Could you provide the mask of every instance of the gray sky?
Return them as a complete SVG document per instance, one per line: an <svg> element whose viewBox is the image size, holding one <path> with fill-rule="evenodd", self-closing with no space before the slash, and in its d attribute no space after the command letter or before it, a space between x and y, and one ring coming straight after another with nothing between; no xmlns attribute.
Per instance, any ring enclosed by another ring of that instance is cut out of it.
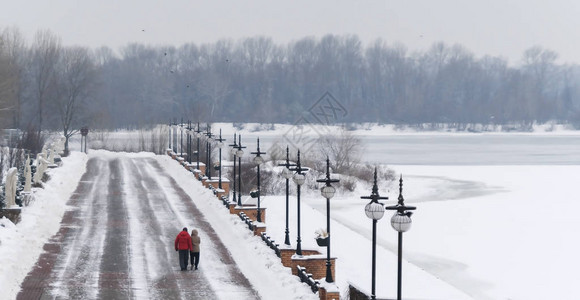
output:
<svg viewBox="0 0 580 300"><path fill-rule="evenodd" d="M94 47L106 45L116 49L130 42L158 45L213 42L221 38L237 38L261 35L271 37L277 42L285 43L306 36L320 37L326 34L357 34L365 44L380 37L389 43L401 43L411 51L427 49L433 42L442 41L451 44L458 43L475 53L479 57L486 54L507 58L513 65L519 63L523 51L536 44L557 52L560 56L559 63L580 63L580 0L488 0L484 1L464 0L398 0L376 1L312 0L274 1L270 0L223 1L163 0L13 0L4 2L0 7L0 28L15 25L21 29L29 42L37 29L49 29L60 36L65 45L84 45Z"/></svg>

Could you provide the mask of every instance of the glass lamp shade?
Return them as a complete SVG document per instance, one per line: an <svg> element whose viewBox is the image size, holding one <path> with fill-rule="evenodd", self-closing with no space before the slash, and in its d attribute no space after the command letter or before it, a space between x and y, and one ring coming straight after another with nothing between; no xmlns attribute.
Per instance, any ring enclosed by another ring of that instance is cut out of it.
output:
<svg viewBox="0 0 580 300"><path fill-rule="evenodd" d="M384 208L383 204L376 202L369 202L365 207L365 213L368 218L375 220L379 220L383 217L385 209Z"/></svg>
<svg viewBox="0 0 580 300"><path fill-rule="evenodd" d="M217 147L221 149L222 147L223 149L224 143L222 142L218 142L216 145Z"/></svg>
<svg viewBox="0 0 580 300"><path fill-rule="evenodd" d="M391 221L391 225L396 231L401 232L405 232L409 230L411 226L412 222L410 217L406 215L397 213L396 213L392 216Z"/></svg>
<svg viewBox="0 0 580 300"><path fill-rule="evenodd" d="M201 138L202 137L202 133L200 132L196 132L195 135L197 138Z"/></svg>
<svg viewBox="0 0 580 300"><path fill-rule="evenodd" d="M236 149L235 147L231 149L231 154L235 156L237 155L237 147Z"/></svg>
<svg viewBox="0 0 580 300"><path fill-rule="evenodd" d="M305 180L305 175L303 174L295 173L293 176L293 180L297 185L301 185L304 184Z"/></svg>
<svg viewBox="0 0 580 300"><path fill-rule="evenodd" d="M285 167L283 171L282 169L282 177L286 178L287 179L293 178L292 177L292 171L289 170L291 169L286 168Z"/></svg>
<svg viewBox="0 0 580 300"><path fill-rule="evenodd" d="M264 163L264 158L261 156L258 156L254 157L253 161L256 165L260 165Z"/></svg>
<svg viewBox="0 0 580 300"><path fill-rule="evenodd" d="M287 168L284 168L282 172L282 176L287 179L291 179L293 175L293 172Z"/></svg>
<svg viewBox="0 0 580 300"><path fill-rule="evenodd" d="M242 156L243 158L244 152L242 149L238 149L236 153L236 156L241 158Z"/></svg>
<svg viewBox="0 0 580 300"><path fill-rule="evenodd" d="M211 142L209 143L213 142L214 138L213 140L213 137L209 136L207 138L208 142Z"/></svg>
<svg viewBox="0 0 580 300"><path fill-rule="evenodd" d="M324 198L329 199L331 199L334 195L336 190L333 186L327 185L326 185L321 188L321 194Z"/></svg>

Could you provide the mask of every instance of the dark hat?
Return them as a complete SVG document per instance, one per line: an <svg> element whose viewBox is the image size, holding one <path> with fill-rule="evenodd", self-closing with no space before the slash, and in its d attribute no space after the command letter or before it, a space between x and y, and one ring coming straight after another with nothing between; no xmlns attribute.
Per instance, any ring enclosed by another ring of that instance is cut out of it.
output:
<svg viewBox="0 0 580 300"><path fill-rule="evenodd" d="M184 226L183 231L188 231L187 227L185 227Z"/></svg>

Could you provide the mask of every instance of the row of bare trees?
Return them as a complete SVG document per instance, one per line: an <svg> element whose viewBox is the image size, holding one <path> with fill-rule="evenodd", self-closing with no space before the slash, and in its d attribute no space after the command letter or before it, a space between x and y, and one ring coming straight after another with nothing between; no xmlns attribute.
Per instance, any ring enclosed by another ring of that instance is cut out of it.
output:
<svg viewBox="0 0 580 300"><path fill-rule="evenodd" d="M340 121L355 122L379 122L403 124L432 123L465 124L476 123L495 124L544 122L548 120L573 121L580 123L580 68L575 65L557 65L557 53L540 47L533 47L524 52L518 66L511 66L505 59L489 56L478 58L461 46L449 46L442 43L434 44L428 51L411 53L400 45L390 45L380 40L365 47L356 36L328 36L319 39L304 38L288 44L276 44L269 38L260 37L243 39L236 42L225 40L210 44L187 44L180 47L151 47L135 44L123 48L119 57L111 51L101 48L103 56L101 68L108 89L99 96L116 126L129 126L143 122L143 114L158 122L166 122L173 116L185 116L200 121L266 122L296 122L325 92L329 92L348 110L348 115Z"/></svg>
<svg viewBox="0 0 580 300"><path fill-rule="evenodd" d="M31 44L27 45L17 28L9 28L2 31L0 37L0 109L5 111L5 115L11 118L4 118L2 126L12 128L34 128L39 132L46 129L61 131L66 138L65 153L68 152L68 140L78 129L81 124L79 120L85 113L86 104L96 92L98 71L95 60L90 49L83 47L64 47L59 37L49 31L37 31Z"/></svg>
<svg viewBox="0 0 580 300"><path fill-rule="evenodd" d="M390 45L380 39L364 47L357 36L326 36L320 39L304 38L285 44L275 44L270 38L260 37L242 39L238 41L224 40L209 44L185 44L179 47L130 44L116 52L106 47L92 50L80 47L64 47L57 36L47 31L39 31L28 46L15 28L3 31L0 42L0 111L12 111L11 121L17 128L32 123L41 128L61 129L67 137L80 126L80 117L93 127L135 127L166 122L180 116L199 121L264 122L294 122L300 119L325 92L330 92L344 107L348 114L339 122L373 122L407 124L432 123L465 124L473 123L494 124L543 122L549 120L580 122L580 68L575 65L558 65L556 52L534 46L524 53L516 67L499 57L476 57L465 48L437 43L425 52L410 52L402 45Z"/></svg>

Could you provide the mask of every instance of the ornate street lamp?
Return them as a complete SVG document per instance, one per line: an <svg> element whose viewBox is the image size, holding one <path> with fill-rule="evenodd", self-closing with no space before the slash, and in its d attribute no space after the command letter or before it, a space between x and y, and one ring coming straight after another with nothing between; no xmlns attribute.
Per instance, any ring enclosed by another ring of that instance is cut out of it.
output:
<svg viewBox="0 0 580 300"><path fill-rule="evenodd" d="M296 166L290 169L291 170L297 172L293 176L293 180L297 185L297 240L296 255L302 255L301 245L300 214L300 193L301 185L305 183L305 175L301 172L309 169L305 168L302 168L300 162L300 149L298 152Z"/></svg>
<svg viewBox="0 0 580 300"><path fill-rule="evenodd" d="M403 233L409 230L411 226L412 222L410 217L413 213L407 210L415 210L417 207L409 206L405 206L404 201L402 194L403 180L401 175L400 179L399 188L399 192L398 201L397 205L391 206L384 208L387 210L395 210L395 212L391 219L391 225L398 233L398 271L397 294L397 300L401 300L402 286L402 251Z"/></svg>
<svg viewBox="0 0 580 300"><path fill-rule="evenodd" d="M259 138L257 138L257 151L255 152L251 152L251 154L255 154L256 155L253 160L254 164L256 164L257 170L257 222L262 222L261 214L260 201L261 192L260 185L260 165L264 163L264 158L260 155L262 154L266 154L266 152L262 152L260 151L259 142Z"/></svg>
<svg viewBox="0 0 580 300"><path fill-rule="evenodd" d="M296 165L289 162L289 148L287 145L286 154L286 162L283 164L278 164L278 166L284 166L284 168L282 172L282 176L285 178L286 184L286 205L285 226L286 224L285 231L285 243L286 245L290 245L289 233L289 181L292 177L293 173L292 172L289 168Z"/></svg>
<svg viewBox="0 0 580 300"><path fill-rule="evenodd" d="M330 179L330 162L328 156L326 162L327 163L326 174L326 179L318 179L317 182L322 182L326 184L321 188L321 193L324 198L326 198L327 216L327 250L326 273L326 282L332 283L333 281L331 269L330 254L330 236L331 238L330 231L330 199L334 196L336 189L330 184L339 182L339 179Z"/></svg>
<svg viewBox="0 0 580 300"><path fill-rule="evenodd" d="M207 138L206 143L206 149L207 153L206 160L207 158L206 169L206 175L210 181L211 179L211 144L213 141L213 133L212 135L210 124L206 125L207 130L205 134Z"/></svg>
<svg viewBox="0 0 580 300"><path fill-rule="evenodd" d="M377 183L377 170L375 166L374 179L374 183L372 188L372 192L370 196L362 196L361 199L372 199L365 207L365 213L367 217L373 220L372 231L372 274L371 295L371 299L376 299L375 287L376 279L376 227L377 221L383 217L385 210L383 204L378 202L379 199L388 199L388 197L382 197L379 195Z"/></svg>
<svg viewBox="0 0 580 300"><path fill-rule="evenodd" d="M202 131L200 130L200 126L198 121L197 125L197 129L194 131L197 139L197 143L196 158L197 163L196 168L198 170L200 170L199 163L199 153L200 139L202 135Z"/></svg>
<svg viewBox="0 0 580 300"><path fill-rule="evenodd" d="M218 183L218 188L221 189L222 189L222 148L224 147L224 143L223 142L227 139L223 139L222 137L221 130L220 128L219 134L219 138L214 139L217 143L217 145L216 145L219 149L219 157L218 176L219 176Z"/></svg>
<svg viewBox="0 0 580 300"><path fill-rule="evenodd" d="M238 206L242 206L241 194L241 188L242 184L241 177L241 159L245 152L241 149L247 148L244 146L242 146L241 139L241 134L239 134L238 137L238 143L236 155L238 158Z"/></svg>
<svg viewBox="0 0 580 300"><path fill-rule="evenodd" d="M233 187L233 200L235 203L236 199L236 162L237 146L238 146L236 142L236 133L234 133L234 137L233 139L234 143L229 145L231 148L232 146L231 152L233 159L233 184L232 189Z"/></svg>

